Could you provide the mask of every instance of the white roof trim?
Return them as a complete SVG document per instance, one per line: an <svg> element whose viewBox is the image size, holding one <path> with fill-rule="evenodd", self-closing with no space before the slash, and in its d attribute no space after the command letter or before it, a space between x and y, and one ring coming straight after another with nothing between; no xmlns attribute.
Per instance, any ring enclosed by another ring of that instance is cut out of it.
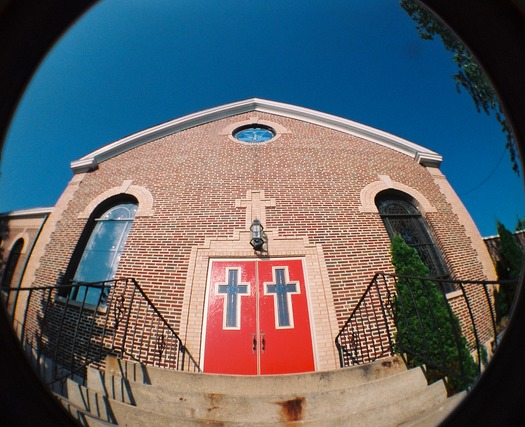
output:
<svg viewBox="0 0 525 427"><path fill-rule="evenodd" d="M435 152L401 138L380 130L336 116L297 106L255 98L252 98L193 113L133 134L102 147L71 163L71 167L75 173L86 172L96 169L98 164L131 149L149 142L180 131L216 120L243 113L258 111L280 115L304 121L357 136L390 148L409 156L422 165L439 167L443 157Z"/></svg>
<svg viewBox="0 0 525 427"><path fill-rule="evenodd" d="M37 217L44 216L53 212L54 207L42 207L38 208L33 208L20 210L16 210L8 212L0 213L0 217L8 217L12 218L17 217Z"/></svg>

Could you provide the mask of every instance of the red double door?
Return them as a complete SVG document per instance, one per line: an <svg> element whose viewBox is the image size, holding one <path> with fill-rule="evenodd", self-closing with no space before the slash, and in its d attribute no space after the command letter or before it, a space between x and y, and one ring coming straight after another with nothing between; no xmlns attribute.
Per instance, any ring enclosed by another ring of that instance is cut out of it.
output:
<svg viewBox="0 0 525 427"><path fill-rule="evenodd" d="M203 357L201 361L204 372L213 373L250 375L306 372L315 370L308 303L302 259L269 259L267 260L212 260L209 267L205 321L203 337Z"/></svg>

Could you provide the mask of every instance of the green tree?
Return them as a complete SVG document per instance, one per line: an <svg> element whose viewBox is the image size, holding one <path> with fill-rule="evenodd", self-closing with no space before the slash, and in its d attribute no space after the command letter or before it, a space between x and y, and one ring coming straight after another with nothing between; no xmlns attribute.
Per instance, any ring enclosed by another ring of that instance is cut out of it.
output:
<svg viewBox="0 0 525 427"><path fill-rule="evenodd" d="M466 339L461 333L458 318L452 313L445 296L440 290L437 283L427 280L411 279L400 277L396 285L397 295L394 302L394 316L397 329L395 346L398 353L407 355L407 363L409 367L425 365L427 377L431 382L447 375L447 388L450 395L470 386L477 375L477 367L469 352ZM401 236L397 234L392 238L391 251L392 260L397 276L428 277L429 269L422 261L416 250L407 245Z"/></svg>
<svg viewBox="0 0 525 427"><path fill-rule="evenodd" d="M495 299L496 317L498 323L504 322L510 311L517 289L518 278L520 277L523 261L523 250L516 240L513 234L501 223L497 220L496 225L500 243L500 258L496 265L496 272L500 281L510 280L514 280L514 283L500 285L499 289L495 294Z"/></svg>
<svg viewBox="0 0 525 427"><path fill-rule="evenodd" d="M525 229L525 218L520 218L518 217L517 223L515 227L515 232L524 231Z"/></svg>
<svg viewBox="0 0 525 427"><path fill-rule="evenodd" d="M465 90L471 97L478 112L482 111L488 115L493 114L499 123L507 141L506 146L509 152L514 171L519 174L518 157L518 152L515 139L503 113L501 106L495 93L484 72L466 47L449 29L446 25L424 6L412 0L401 0L400 5L417 24L416 28L421 38L425 40L434 40L436 36L440 38L446 50L452 53L452 60L457 64L458 72L453 77L458 92Z"/></svg>

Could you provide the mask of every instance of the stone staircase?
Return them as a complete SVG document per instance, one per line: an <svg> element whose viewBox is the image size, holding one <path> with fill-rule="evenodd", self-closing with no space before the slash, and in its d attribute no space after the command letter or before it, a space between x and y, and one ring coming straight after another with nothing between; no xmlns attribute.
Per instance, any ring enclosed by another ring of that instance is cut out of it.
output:
<svg viewBox="0 0 525 427"><path fill-rule="evenodd" d="M342 426L433 426L439 424L462 398L462 394L447 399L444 385L441 381L428 386L421 369L407 369L399 357L388 358L366 365L323 372L260 377L215 375L181 372L149 367L109 357L104 372L89 367L86 387L69 379L67 385L67 397L56 396L82 426L185 426L208 425L249 425L258 426L281 425Z"/></svg>

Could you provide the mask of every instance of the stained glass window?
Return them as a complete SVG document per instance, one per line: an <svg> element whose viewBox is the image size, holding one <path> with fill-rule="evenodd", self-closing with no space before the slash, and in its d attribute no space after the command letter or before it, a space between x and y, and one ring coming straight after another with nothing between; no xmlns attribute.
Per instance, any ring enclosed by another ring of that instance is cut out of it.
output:
<svg viewBox="0 0 525 427"><path fill-rule="evenodd" d="M379 212L391 239L396 234L400 234L408 245L416 249L422 260L429 269L429 276L436 278L445 279L450 278L450 274L441 254L434 242L428 229L426 222L416 207L411 203L396 195L388 194L389 195L379 197L376 201ZM455 290L453 284L444 282L442 285L443 291L447 293Z"/></svg>
<svg viewBox="0 0 525 427"><path fill-rule="evenodd" d="M242 142L253 143L259 143L268 141L275 137L275 131L268 126L256 125L251 125L247 126L243 126L233 131L233 135L236 139Z"/></svg>

